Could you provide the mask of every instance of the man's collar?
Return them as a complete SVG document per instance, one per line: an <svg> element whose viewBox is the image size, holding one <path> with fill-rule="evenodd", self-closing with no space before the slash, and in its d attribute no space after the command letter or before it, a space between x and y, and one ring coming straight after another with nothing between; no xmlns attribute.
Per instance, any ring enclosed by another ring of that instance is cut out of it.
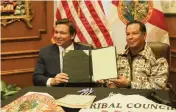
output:
<svg viewBox="0 0 176 112"><path fill-rule="evenodd" d="M152 51L150 47L146 44L145 45L144 50L143 50L137 54L144 56L146 59L149 59Z"/></svg>
<svg viewBox="0 0 176 112"><path fill-rule="evenodd" d="M61 46L59 46L59 50L61 51L68 50L74 50L74 46L73 43L65 49Z"/></svg>
<svg viewBox="0 0 176 112"><path fill-rule="evenodd" d="M140 55L146 58L147 59L151 58L149 57L151 52L151 48L146 44L145 43L144 49L135 55ZM127 47L124 51L120 52L119 51L119 55L124 55L125 56L129 55L130 51L129 47Z"/></svg>
<svg viewBox="0 0 176 112"><path fill-rule="evenodd" d="M64 50L74 50L74 46L73 43Z"/></svg>

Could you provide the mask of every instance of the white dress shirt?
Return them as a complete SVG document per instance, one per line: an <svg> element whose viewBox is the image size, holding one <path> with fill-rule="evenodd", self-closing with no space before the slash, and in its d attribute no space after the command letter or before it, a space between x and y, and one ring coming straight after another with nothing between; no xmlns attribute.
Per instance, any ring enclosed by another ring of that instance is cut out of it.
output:
<svg viewBox="0 0 176 112"><path fill-rule="evenodd" d="M60 55L59 53L60 57L59 55L60 59L60 69L62 74L63 70L63 57L62 52L63 54L64 50L74 50L74 46L73 43L65 49L61 46L58 46L59 50ZM51 87L50 83L52 78L49 78L47 81L46 85L48 86L46 87Z"/></svg>

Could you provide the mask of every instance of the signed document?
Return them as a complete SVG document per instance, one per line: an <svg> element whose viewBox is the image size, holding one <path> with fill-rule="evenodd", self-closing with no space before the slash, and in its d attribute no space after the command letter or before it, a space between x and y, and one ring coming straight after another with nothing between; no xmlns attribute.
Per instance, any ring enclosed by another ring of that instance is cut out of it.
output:
<svg viewBox="0 0 176 112"><path fill-rule="evenodd" d="M102 48L100 49L92 50L92 62L93 80L95 81L99 80L104 79L116 78L117 76L116 58L116 50L114 46L109 46L111 47Z"/></svg>
<svg viewBox="0 0 176 112"><path fill-rule="evenodd" d="M65 51L65 53L63 53L63 72L68 74L69 76L69 81L70 83L79 82L88 82L100 80L105 79L116 78L117 76L117 71L116 54L116 50L115 46L112 46L108 47L90 50L75 50ZM93 79L90 79L91 78Z"/></svg>
<svg viewBox="0 0 176 112"><path fill-rule="evenodd" d="M90 106L94 100L96 96L90 95L75 95L69 94L71 95L67 95L64 97L56 100L56 103L60 106L62 106L72 108L86 108L90 107Z"/></svg>

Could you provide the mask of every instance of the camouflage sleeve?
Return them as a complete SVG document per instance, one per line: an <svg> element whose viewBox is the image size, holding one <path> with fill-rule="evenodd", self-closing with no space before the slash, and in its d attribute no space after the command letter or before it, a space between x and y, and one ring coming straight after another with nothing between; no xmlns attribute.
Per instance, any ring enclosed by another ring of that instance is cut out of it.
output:
<svg viewBox="0 0 176 112"><path fill-rule="evenodd" d="M160 58L158 59L157 59L155 64L151 67L151 74L149 76L147 81L143 82L131 82L131 84L132 88L141 89L164 89L166 86L167 81L169 72L168 68L169 69L167 61L165 58Z"/></svg>

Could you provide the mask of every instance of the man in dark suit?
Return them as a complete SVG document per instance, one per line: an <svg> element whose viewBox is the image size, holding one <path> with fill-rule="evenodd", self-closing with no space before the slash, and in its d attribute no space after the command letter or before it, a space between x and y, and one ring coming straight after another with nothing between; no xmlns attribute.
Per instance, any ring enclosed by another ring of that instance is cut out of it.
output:
<svg viewBox="0 0 176 112"><path fill-rule="evenodd" d="M62 56L62 52L65 50L86 50L90 49L90 46L88 46L81 44L73 42L76 34L76 29L73 23L73 22L68 19L63 19L56 21L56 24L54 32L54 36L55 44L50 45L40 49L39 57L37 61L36 66L33 77L33 82L35 86L54 86L63 85L63 83L67 83L69 78L67 73L62 73L63 65Z"/></svg>

